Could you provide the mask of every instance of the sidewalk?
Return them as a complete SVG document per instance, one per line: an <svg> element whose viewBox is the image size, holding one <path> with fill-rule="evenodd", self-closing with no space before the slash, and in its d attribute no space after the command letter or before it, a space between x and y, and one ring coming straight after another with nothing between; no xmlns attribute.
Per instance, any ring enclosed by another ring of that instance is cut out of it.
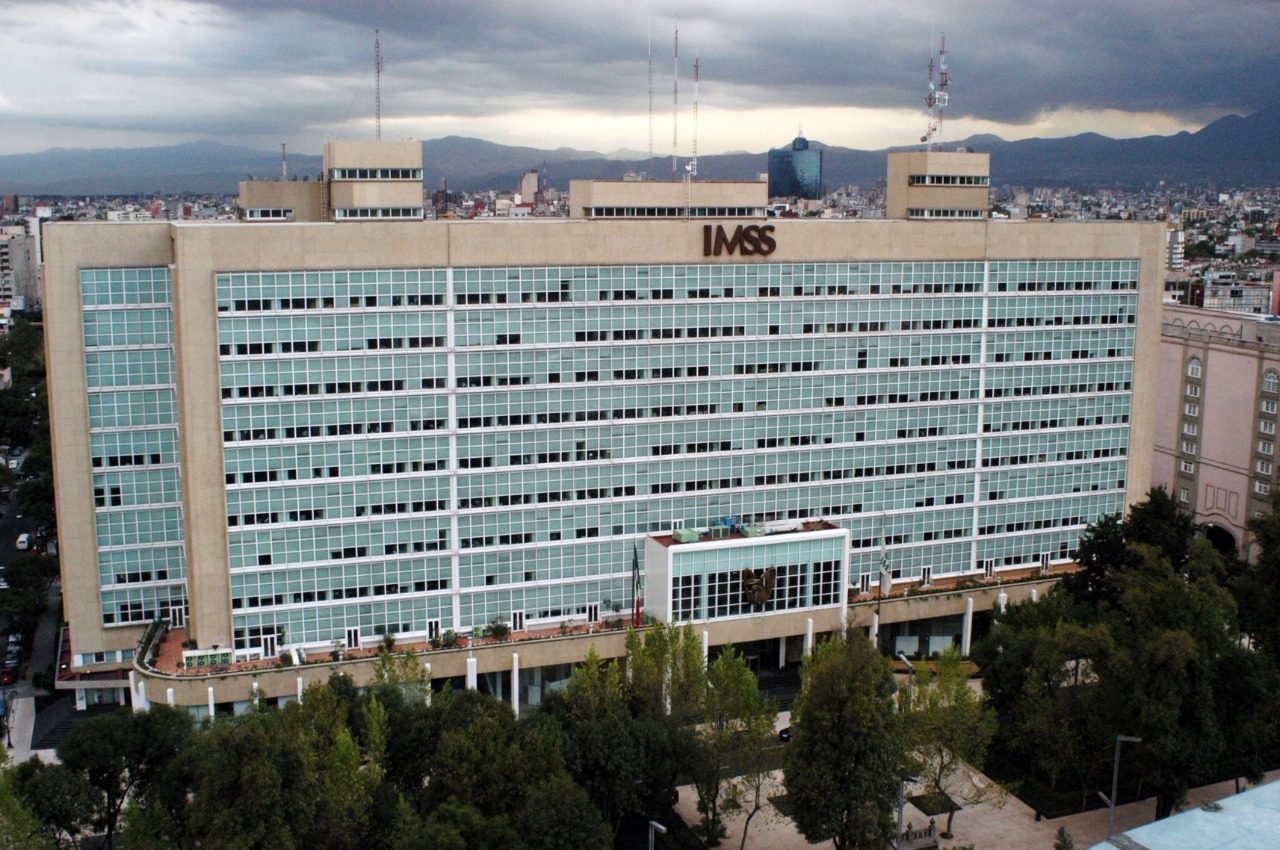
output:
<svg viewBox="0 0 1280 850"><path fill-rule="evenodd" d="M39 620L33 637L31 653L27 663L27 677L13 686L12 691L14 695L10 706L12 727L10 735L13 747L5 747L12 762L24 761L33 754L48 762L57 761L54 750L31 751L30 747L35 721L35 696L48 693L42 690L36 691L31 682L31 677L34 673L48 669L56 662L58 634L61 614L61 596L59 583L55 581L48 592L46 599L46 609Z"/></svg>
<svg viewBox="0 0 1280 850"><path fill-rule="evenodd" d="M940 842L940 848L954 848L972 844L978 850L1051 850L1059 826L1065 827L1072 837L1077 848L1086 848L1105 840L1108 828L1108 810L1103 808L1053 820L1036 821L1034 811L1011 794L1000 804L985 803L966 808L956 813L953 824L954 837ZM747 847L759 850L804 850L816 846L830 847L829 843L812 845L799 835L793 824L769 803L751 822ZM1118 832L1153 822L1155 810L1154 797L1116 807L1116 828ZM1186 807L1192 807L1235 794L1234 782L1228 781L1192 789L1188 792ZM690 786L680 787L676 810L690 826L699 822L696 791ZM744 816L735 814L724 817L727 834L721 847L736 848L741 840ZM904 824L908 822L919 828L927 825L930 819L909 803L904 808ZM769 797L782 793L782 771L773 774ZM1280 769L1266 774L1263 784L1280 779ZM940 831L945 822L945 818L938 818ZM986 778L978 774L978 781L985 782Z"/></svg>

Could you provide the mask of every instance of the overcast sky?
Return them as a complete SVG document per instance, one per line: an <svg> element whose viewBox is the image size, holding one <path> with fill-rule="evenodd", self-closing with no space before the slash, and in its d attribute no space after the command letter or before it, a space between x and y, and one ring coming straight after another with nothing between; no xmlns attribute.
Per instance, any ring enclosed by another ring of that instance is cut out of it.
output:
<svg viewBox="0 0 1280 850"><path fill-rule="evenodd" d="M52 147L138 147L208 138L270 150L285 140L293 151L317 153L326 139L374 137L374 28L381 30L383 139L475 136L499 143L602 151L650 149L669 156L672 145L672 30L680 30L679 151L688 156L694 135L692 61L701 58L698 152L759 151L785 142L798 131L829 144L868 149L914 143L926 128L923 104L929 55L945 30L952 81L942 140L990 131L1009 139L1094 132L1120 137L1193 130L1226 113L1248 114L1274 100L1280 73L1274 42L1280 30L1280 0L803 0L799 2L728 0L553 0L425 2L412 0L0 0L0 153L32 152ZM652 124L649 119L648 56L651 31L654 59Z"/></svg>

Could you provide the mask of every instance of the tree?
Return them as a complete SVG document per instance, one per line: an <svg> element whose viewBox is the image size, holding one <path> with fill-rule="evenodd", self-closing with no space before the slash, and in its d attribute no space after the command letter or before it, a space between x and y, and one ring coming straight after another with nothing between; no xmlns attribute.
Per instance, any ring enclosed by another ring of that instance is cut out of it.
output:
<svg viewBox="0 0 1280 850"><path fill-rule="evenodd" d="M996 727L995 714L971 688L957 648L951 646L938 657L934 681L914 687L907 722L913 747L921 767L927 793L947 797L954 801L958 797L967 804L973 805L998 793L998 786L988 785L979 788L966 781L964 766L981 771ZM942 838L951 838L955 808L950 806Z"/></svg>
<svg viewBox="0 0 1280 850"><path fill-rule="evenodd" d="M185 712L165 706L153 706L151 710L137 713L123 710L93 718L74 726L57 750L59 758L68 769L82 776L99 795L94 820L97 827L104 832L106 848L112 848L123 806L133 793L144 797L151 791L154 782L183 750L191 733L190 716Z"/></svg>
<svg viewBox="0 0 1280 850"><path fill-rule="evenodd" d="M1269 655L1273 665L1280 665L1280 489L1272 497L1270 511L1249 520L1248 527L1260 551L1255 561L1246 567L1232 587L1240 604L1240 612L1243 628L1257 646Z"/></svg>
<svg viewBox="0 0 1280 850"><path fill-rule="evenodd" d="M645 779L642 761L644 753L638 727L628 708L628 697L616 664L603 662L592 649L584 662L575 672L561 698L550 701L547 707L563 728L568 741L567 762L570 774L582 786L608 822L615 838L624 816L641 811L641 787Z"/></svg>
<svg viewBox="0 0 1280 850"><path fill-rule="evenodd" d="M910 766L901 718L894 710L895 685L887 662L868 641L855 637L821 643L804 664L801 692L792 708L793 740L786 751L784 781L796 826L810 842L831 840L837 850L882 850L893 839L896 828L892 813L899 797L900 783Z"/></svg>
<svg viewBox="0 0 1280 850"><path fill-rule="evenodd" d="M719 802L726 785L735 786L734 778L750 761L758 761L759 753L772 739L776 709L770 700L760 693L757 680L744 659L730 644L726 646L708 670L703 723L698 727L697 736L704 755L694 776L704 842L714 847L724 835ZM747 825L758 810L758 806L748 814ZM729 792L737 800L736 788Z"/></svg>
<svg viewBox="0 0 1280 850"><path fill-rule="evenodd" d="M45 763L34 757L0 774L0 823L6 830L0 834L0 847L24 850L28 847L56 847L66 843L76 845L80 835L91 827L96 807L95 793L82 776L62 765ZM30 843L17 840L24 835L30 839ZM37 834L32 836L34 826ZM5 844L11 838L12 844Z"/></svg>
<svg viewBox="0 0 1280 850"><path fill-rule="evenodd" d="M608 824L582 788L561 771L529 788L524 804L516 818L516 824L527 850L559 850L563 848L574 848L606 850L612 846L612 835Z"/></svg>

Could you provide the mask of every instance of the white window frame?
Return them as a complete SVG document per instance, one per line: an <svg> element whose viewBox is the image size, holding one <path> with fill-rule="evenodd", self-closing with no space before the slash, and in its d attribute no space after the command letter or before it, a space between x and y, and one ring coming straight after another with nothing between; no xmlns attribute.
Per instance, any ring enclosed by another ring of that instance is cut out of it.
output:
<svg viewBox="0 0 1280 850"><path fill-rule="evenodd" d="M1183 440L1181 446L1182 453L1196 455L1197 448L1196 444L1192 441L1187 440Z"/></svg>
<svg viewBox="0 0 1280 850"><path fill-rule="evenodd" d="M1185 392L1187 397L1198 398L1201 396L1201 390L1199 385L1187 385Z"/></svg>
<svg viewBox="0 0 1280 850"><path fill-rule="evenodd" d="M1264 375L1262 385L1262 391L1268 393L1275 393L1280 392L1280 373L1274 370L1268 370Z"/></svg>
<svg viewBox="0 0 1280 850"><path fill-rule="evenodd" d="M1274 400L1266 399L1261 402L1260 411L1266 414L1275 414L1277 411L1277 402Z"/></svg>
<svg viewBox="0 0 1280 850"><path fill-rule="evenodd" d="M1178 500L1183 503L1188 503L1190 500L1190 494L1188 488L1179 488L1178 493Z"/></svg>
<svg viewBox="0 0 1280 850"><path fill-rule="evenodd" d="M1272 462L1263 460L1257 460L1255 464L1255 469L1257 473L1265 475L1271 475L1273 470L1273 466Z"/></svg>
<svg viewBox="0 0 1280 850"><path fill-rule="evenodd" d="M1264 482L1256 481L1255 480L1253 489L1255 493L1262 496L1266 496L1270 495L1270 485Z"/></svg>
<svg viewBox="0 0 1280 850"><path fill-rule="evenodd" d="M1195 463L1187 460L1182 460L1180 463L1181 472L1194 475L1195 471Z"/></svg>
<svg viewBox="0 0 1280 850"><path fill-rule="evenodd" d="M1184 404L1184 415L1191 417L1199 417L1199 403L1188 402Z"/></svg>
<svg viewBox="0 0 1280 850"><path fill-rule="evenodd" d="M1198 357L1193 357L1188 360L1186 368L1186 377L1198 379L1202 377L1202 366L1201 361Z"/></svg>
<svg viewBox="0 0 1280 850"><path fill-rule="evenodd" d="M1264 434L1273 435L1276 433L1276 422L1269 420L1259 420L1259 431Z"/></svg>
<svg viewBox="0 0 1280 850"><path fill-rule="evenodd" d="M1184 422L1182 431L1184 435L1196 437L1198 433L1198 425L1193 422Z"/></svg>

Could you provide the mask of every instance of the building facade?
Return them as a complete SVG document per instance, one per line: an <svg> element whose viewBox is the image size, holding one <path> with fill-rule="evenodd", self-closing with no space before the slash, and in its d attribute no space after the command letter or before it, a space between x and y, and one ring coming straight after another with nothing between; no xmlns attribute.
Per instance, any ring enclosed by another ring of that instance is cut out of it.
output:
<svg viewBox="0 0 1280 850"><path fill-rule="evenodd" d="M789 198L818 199L822 197L822 150L810 148L808 140L797 136L789 147L768 150L768 194L770 198Z"/></svg>
<svg viewBox="0 0 1280 850"><path fill-rule="evenodd" d="M147 623L161 618L185 626L194 654L229 653L228 661L270 657L288 648L355 647L466 632L497 619L530 630L632 609L657 592L636 579L645 538L723 521L771 531L822 518L836 530L844 555L803 560L826 581L839 562L839 603L805 589L807 604L843 611L845 596L869 589L885 563L898 583L987 575L1067 560L1084 525L1141 497L1150 482L1152 399L1164 246L1163 225L737 220L709 221L385 222L260 226L173 223L52 225L47 231L46 332L64 597L73 667L90 671L126 664ZM785 612L721 624L725 639L787 637L801 621Z"/></svg>
<svg viewBox="0 0 1280 850"><path fill-rule="evenodd" d="M1176 500L1209 528L1209 538L1223 550L1250 554L1255 548L1246 527L1248 519L1269 510L1272 490L1277 486L1276 455L1277 406L1280 402L1280 325L1240 314L1167 304L1164 308L1160 355L1160 386L1178 390L1161 393L1156 421L1154 483L1165 486Z"/></svg>
<svg viewBox="0 0 1280 850"><path fill-rule="evenodd" d="M889 153L886 192L886 218L921 220L971 220L988 218L990 209L990 154L953 151L906 151Z"/></svg>

